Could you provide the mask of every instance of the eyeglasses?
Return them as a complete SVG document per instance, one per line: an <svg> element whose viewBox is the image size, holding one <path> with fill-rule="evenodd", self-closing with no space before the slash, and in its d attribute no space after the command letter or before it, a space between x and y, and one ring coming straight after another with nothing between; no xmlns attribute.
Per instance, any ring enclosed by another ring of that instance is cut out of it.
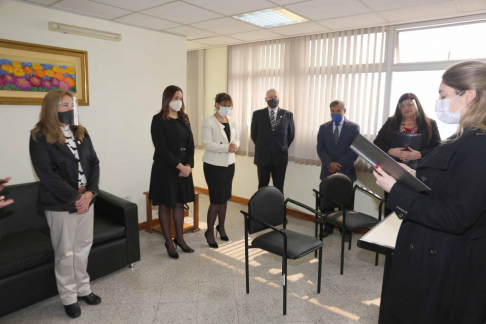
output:
<svg viewBox="0 0 486 324"><path fill-rule="evenodd" d="M409 107L407 108L412 108L416 105L412 102L409 103L405 105L400 105L400 108L403 109Z"/></svg>
<svg viewBox="0 0 486 324"><path fill-rule="evenodd" d="M73 108L75 107L75 103L73 102L69 103L71 102L59 102L61 103L57 103L57 105L62 107L63 108Z"/></svg>

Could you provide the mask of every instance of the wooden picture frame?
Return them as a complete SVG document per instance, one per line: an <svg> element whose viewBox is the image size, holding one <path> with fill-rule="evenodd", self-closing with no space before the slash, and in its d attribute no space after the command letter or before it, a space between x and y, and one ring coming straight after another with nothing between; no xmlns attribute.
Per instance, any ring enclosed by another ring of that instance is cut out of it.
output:
<svg viewBox="0 0 486 324"><path fill-rule="evenodd" d="M78 101L79 105L89 105L88 70L88 55L87 51L55 47L9 40L0 39L0 105L41 105L43 98L52 89L63 89L73 92Z"/></svg>

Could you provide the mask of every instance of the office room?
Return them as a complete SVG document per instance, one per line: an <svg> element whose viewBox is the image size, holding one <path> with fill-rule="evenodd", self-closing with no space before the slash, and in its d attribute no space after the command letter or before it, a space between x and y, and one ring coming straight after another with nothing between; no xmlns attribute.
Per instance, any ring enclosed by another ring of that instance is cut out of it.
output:
<svg viewBox="0 0 486 324"><path fill-rule="evenodd" d="M486 324L486 202L482 185L486 180L486 41L486 0L0 0L0 323L415 323Z"/></svg>

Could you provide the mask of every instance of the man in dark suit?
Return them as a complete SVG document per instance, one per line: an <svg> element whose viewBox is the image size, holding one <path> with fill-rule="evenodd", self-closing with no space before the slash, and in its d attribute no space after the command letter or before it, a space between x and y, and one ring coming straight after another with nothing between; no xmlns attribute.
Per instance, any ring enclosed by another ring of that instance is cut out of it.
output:
<svg viewBox="0 0 486 324"><path fill-rule="evenodd" d="M331 114L332 120L321 125L318 134L317 143L317 152L322 162L320 178L321 180L332 174L339 172L349 177L353 183L356 181L356 173L354 163L359 156L351 150L350 146L359 133L360 129L358 124L352 122L344 118L346 112L345 103L339 100L334 100L330 105ZM323 235L326 237L334 231L334 225L326 224ZM349 240L349 236L346 234L346 240Z"/></svg>
<svg viewBox="0 0 486 324"><path fill-rule="evenodd" d="M259 189L268 185L270 180L270 176L272 177L273 185L283 193L284 184L286 169L288 162L288 150L294 138L295 129L292 113L279 107L278 95L276 90L272 89L267 91L265 99L268 107L254 111L251 124L251 137L255 145L255 151L254 162L257 166L258 171Z"/></svg>

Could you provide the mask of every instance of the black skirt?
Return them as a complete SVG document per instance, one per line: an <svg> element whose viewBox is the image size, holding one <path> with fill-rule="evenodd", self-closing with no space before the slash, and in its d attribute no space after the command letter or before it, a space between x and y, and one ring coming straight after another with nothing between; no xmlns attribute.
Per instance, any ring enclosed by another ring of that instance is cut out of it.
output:
<svg viewBox="0 0 486 324"><path fill-rule="evenodd" d="M235 165L234 163L226 167L221 166L217 166L206 163L204 163L203 168L205 177L208 187L210 199L210 203L215 204L224 204L231 198L232 194L232 183L235 171Z"/></svg>

